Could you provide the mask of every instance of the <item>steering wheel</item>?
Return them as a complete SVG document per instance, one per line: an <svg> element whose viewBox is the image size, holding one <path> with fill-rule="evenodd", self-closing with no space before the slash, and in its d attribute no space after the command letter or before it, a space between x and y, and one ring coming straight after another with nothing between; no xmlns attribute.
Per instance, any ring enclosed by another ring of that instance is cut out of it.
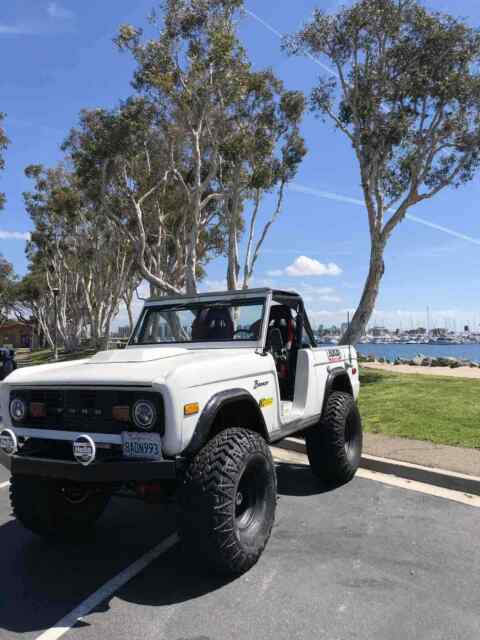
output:
<svg viewBox="0 0 480 640"><path fill-rule="evenodd" d="M238 329L233 332L233 339L236 339L241 340L241 339L245 340L249 339L253 340L252 333L249 329L241 328L242 329ZM245 337L240 337L234 338L238 335L236 334L246 334Z"/></svg>

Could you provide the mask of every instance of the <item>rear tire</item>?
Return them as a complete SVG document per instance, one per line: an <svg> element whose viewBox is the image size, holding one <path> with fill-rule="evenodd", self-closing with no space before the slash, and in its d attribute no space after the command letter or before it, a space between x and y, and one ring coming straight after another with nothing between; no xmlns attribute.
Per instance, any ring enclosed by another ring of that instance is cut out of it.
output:
<svg viewBox="0 0 480 640"><path fill-rule="evenodd" d="M48 478L17 475L13 474L11 478L10 485L10 499L13 512L18 521L26 528L39 536L55 539L75 539L82 538L92 530L95 523L102 514L107 506L110 498L110 493L86 485L70 483Z"/></svg>
<svg viewBox="0 0 480 640"><path fill-rule="evenodd" d="M321 481L328 485L337 486L347 483L353 478L360 464L362 449L362 429L361 420L357 405L354 399L350 394L342 392L332 392L328 399L321 419L318 424L306 431L305 436L307 453L312 471Z"/></svg>
<svg viewBox="0 0 480 640"><path fill-rule="evenodd" d="M191 462L179 494L180 511L179 516L182 534L188 545L213 566L223 573L238 575L248 570L257 562L267 543L273 526L276 506L276 474L270 449L262 437L246 429L232 428L221 432L205 445Z"/></svg>

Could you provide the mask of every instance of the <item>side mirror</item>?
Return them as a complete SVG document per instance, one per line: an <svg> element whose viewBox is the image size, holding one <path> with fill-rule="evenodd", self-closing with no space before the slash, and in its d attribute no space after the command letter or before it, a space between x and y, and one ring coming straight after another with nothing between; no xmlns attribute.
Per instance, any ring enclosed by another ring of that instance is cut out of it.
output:
<svg viewBox="0 0 480 640"><path fill-rule="evenodd" d="M277 328L273 328L268 332L267 345L267 349L277 354L282 352L284 347L281 331Z"/></svg>

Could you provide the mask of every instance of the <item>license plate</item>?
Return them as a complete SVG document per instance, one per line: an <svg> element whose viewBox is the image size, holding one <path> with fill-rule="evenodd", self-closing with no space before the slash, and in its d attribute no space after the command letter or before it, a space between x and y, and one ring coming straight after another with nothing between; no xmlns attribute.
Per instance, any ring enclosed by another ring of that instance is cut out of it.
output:
<svg viewBox="0 0 480 640"><path fill-rule="evenodd" d="M161 442L160 435L156 433L142 433L122 432L123 451L123 455L130 458L153 459L162 459L161 446Z"/></svg>

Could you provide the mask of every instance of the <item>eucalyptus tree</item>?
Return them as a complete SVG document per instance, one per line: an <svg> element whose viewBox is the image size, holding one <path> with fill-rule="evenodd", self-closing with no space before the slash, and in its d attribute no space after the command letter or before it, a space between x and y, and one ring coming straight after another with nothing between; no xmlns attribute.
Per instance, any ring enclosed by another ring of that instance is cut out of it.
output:
<svg viewBox="0 0 480 640"><path fill-rule="evenodd" d="M169 152L170 162L166 171L159 177L163 184L174 178L183 191L184 209L187 218L185 244L185 290L191 294L197 291L198 240L218 213L216 204L226 198L218 179L222 169L222 145L229 111L243 92L242 80L248 67L244 52L235 34L234 18L242 4L241 0L166 0L163 5L162 21L158 23L155 15L152 20L159 30L157 38L142 42L142 30L129 25L122 26L117 41L119 49L130 51L137 63L133 83L134 88L149 99L162 122L162 132Z"/></svg>
<svg viewBox="0 0 480 640"><path fill-rule="evenodd" d="M270 229L282 210L285 187L294 176L306 152L304 141L299 131L299 125L304 111L305 103L303 94L295 91L285 91L283 84L270 70L254 72L249 69L245 74L243 92L231 112L221 150L223 161L220 181L226 195L224 202L224 214L227 242L227 281L229 289L248 288L261 249ZM273 194L273 204L259 233L255 232L262 212L262 205L267 193ZM245 249L242 257L239 250L240 238L246 233Z"/></svg>
<svg viewBox="0 0 480 640"><path fill-rule="evenodd" d="M0 253L0 322L4 321L8 316L11 298L11 294L13 279L13 267ZM8 144L8 140L2 124L5 114L0 112L0 170L3 170L5 164L3 154ZM0 191L0 211L3 207L5 202L5 195Z"/></svg>
<svg viewBox="0 0 480 640"><path fill-rule="evenodd" d="M356 342L364 330L374 308L384 270L384 251L390 236L414 205L432 198L449 186L459 187L473 178L479 166L480 120L480 34L462 21L445 14L429 11L415 0L361 0L331 16L317 9L312 21L285 44L291 53L325 57L331 66L331 77L321 77L311 96L312 109L331 122L348 138L359 166L371 241L369 270L359 304L343 342Z"/></svg>
<svg viewBox="0 0 480 640"><path fill-rule="evenodd" d="M38 333L42 336L46 344L53 350L55 345L53 336L55 323L53 300L53 296L49 290L46 280L46 272L42 265L37 269L37 265L30 264L30 270L24 277L15 284L12 296L13 303L12 310L16 318L22 322L27 322L33 320L37 328Z"/></svg>
<svg viewBox="0 0 480 640"><path fill-rule="evenodd" d="M11 313L14 301L14 292L16 280L12 264L0 254L0 324L6 321Z"/></svg>
<svg viewBox="0 0 480 640"><path fill-rule="evenodd" d="M32 220L34 227L27 249L32 274L44 276L35 280L37 284L44 284L46 304L52 309L54 296L57 289L58 311L58 330L62 340L68 350L78 347L82 337L87 335L97 343L109 336L111 322L117 313L128 281L132 276L133 255L131 249L121 242L110 220L98 218L95 205L79 187L76 177L62 165L49 170L37 165L26 168L26 175L34 180L34 190L24 194L26 209Z"/></svg>
<svg viewBox="0 0 480 640"><path fill-rule="evenodd" d="M121 28L117 43L120 49L131 51L137 63L133 85L156 109L170 161L160 178L166 184L175 181L183 190L186 235L185 240L185 288L187 292L196 292L199 239L207 230L214 250L227 252L227 279L229 288L238 288L240 271L239 242L243 232L247 233L246 248L243 263L242 286L248 287L261 248L271 226L281 211L285 185L293 176L305 152L304 145L298 129L304 106L303 96L298 92L287 92L271 71L254 72L237 35L237 24L242 16L243 0L167 0L164 4L158 38L142 42L142 31L128 25ZM260 233L256 236L260 207L266 192L274 192L275 203ZM158 24L154 14L153 23Z"/></svg>
<svg viewBox="0 0 480 640"><path fill-rule="evenodd" d="M9 141L7 137L6 133L2 125L5 115L4 113L0 112L0 171L4 169L5 163L3 155L8 145ZM5 194L0 191L0 211L3 207L5 202Z"/></svg>
<svg viewBox="0 0 480 640"><path fill-rule="evenodd" d="M184 191L171 171L172 156L178 164L177 152L170 144L154 105L142 97L135 97L128 100L115 110L86 110L81 113L79 125L72 130L63 147L70 157L78 179L91 199L97 203L97 215L111 221L125 244L133 253L139 275L150 283L152 293L179 293L185 286L186 241L189 225L188 209ZM203 261L211 247L214 235L205 223L197 239L197 263L196 276L201 276ZM182 171L187 172L187 162Z"/></svg>

